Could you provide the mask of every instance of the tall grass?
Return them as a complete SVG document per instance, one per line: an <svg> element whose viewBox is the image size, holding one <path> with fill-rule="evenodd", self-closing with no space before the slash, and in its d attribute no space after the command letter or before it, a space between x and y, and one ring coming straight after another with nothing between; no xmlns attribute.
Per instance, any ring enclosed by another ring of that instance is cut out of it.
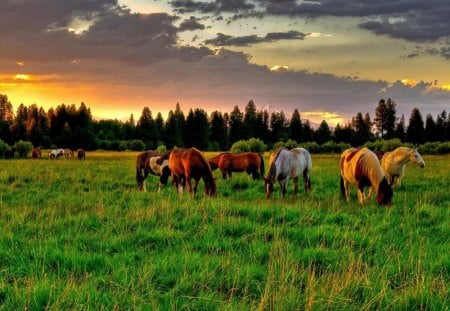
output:
<svg viewBox="0 0 450 311"><path fill-rule="evenodd" d="M234 174L232 181L223 181L217 171L218 197L211 199L201 194L195 199L186 194L179 196L171 185L157 193L157 177L149 176L147 184L148 192L138 192L134 176L135 153L89 153L86 161L68 160L0 160L0 309L64 309L239 310L374 310L448 310L450 273L449 156L425 156L425 170L408 164L402 187L394 191L394 204L389 208L380 208L375 203L365 206L358 206L354 190L351 203L344 202L339 195L338 156L313 155L312 192L307 194L302 191L294 198L290 187L287 198L283 200L278 192L272 200L265 200L261 181L253 181L244 174Z"/></svg>

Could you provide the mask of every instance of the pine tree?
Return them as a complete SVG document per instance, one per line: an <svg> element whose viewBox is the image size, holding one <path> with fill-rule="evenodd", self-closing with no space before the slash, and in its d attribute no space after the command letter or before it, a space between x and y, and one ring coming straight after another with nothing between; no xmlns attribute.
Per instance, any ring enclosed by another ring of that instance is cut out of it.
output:
<svg viewBox="0 0 450 311"><path fill-rule="evenodd" d="M12 129L13 124L14 120L14 114L12 105L7 96L0 94L0 139L7 143L11 145L14 143L14 139Z"/></svg>
<svg viewBox="0 0 450 311"><path fill-rule="evenodd" d="M322 144L331 140L331 131L327 122L325 121L327 120L323 120L320 124L318 129L315 132L315 136L314 134L315 140L318 144Z"/></svg>
<svg viewBox="0 0 450 311"><path fill-rule="evenodd" d="M403 113L402 115L399 122L396 125L395 129L394 138L397 138L404 142L406 141L405 121Z"/></svg>
<svg viewBox="0 0 450 311"><path fill-rule="evenodd" d="M299 143L301 142L302 132L302 126L301 117L299 112L298 109L295 109L291 117L289 125L289 138Z"/></svg>
<svg viewBox="0 0 450 311"><path fill-rule="evenodd" d="M219 149L223 151L228 150L228 131L227 127L226 122L221 112L217 111L211 112L210 125L210 139L213 144L217 144Z"/></svg>
<svg viewBox="0 0 450 311"><path fill-rule="evenodd" d="M428 142L432 142L440 140L439 139L439 135L438 135L436 123L435 123L431 114L427 114L425 123L424 136L424 141Z"/></svg>
<svg viewBox="0 0 450 311"><path fill-rule="evenodd" d="M389 98L387 102L383 99L380 100L377 107L375 111L375 115L374 122L378 131L382 138L388 139L393 137L395 128L396 116L396 103Z"/></svg>
<svg viewBox="0 0 450 311"><path fill-rule="evenodd" d="M141 140L145 143L147 149L154 149L157 147L156 126L153 118L152 113L149 107L144 107L141 116L137 122L136 131L136 137Z"/></svg>
<svg viewBox="0 0 450 311"><path fill-rule="evenodd" d="M244 139L248 139L252 137L256 137L256 131L255 133L257 117L256 107L253 100L250 100L245 108L244 121L243 119L244 125Z"/></svg>
<svg viewBox="0 0 450 311"><path fill-rule="evenodd" d="M230 114L229 128L230 132L229 131L230 144L232 144L237 141L244 139L245 139L243 120L243 115L239 109L240 108L236 105L233 110Z"/></svg>
<svg viewBox="0 0 450 311"><path fill-rule="evenodd" d="M424 123L420 112L417 108L413 108L409 121L409 124L406 133L406 138L408 142L416 144L420 144L424 142Z"/></svg>

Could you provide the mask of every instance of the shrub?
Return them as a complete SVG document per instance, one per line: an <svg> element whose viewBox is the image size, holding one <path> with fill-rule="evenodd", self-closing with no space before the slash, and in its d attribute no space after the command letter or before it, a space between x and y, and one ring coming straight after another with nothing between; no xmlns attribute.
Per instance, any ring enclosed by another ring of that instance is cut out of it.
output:
<svg viewBox="0 0 450 311"><path fill-rule="evenodd" d="M167 147L165 145L161 144L157 147L156 151L160 153L165 153L167 151Z"/></svg>
<svg viewBox="0 0 450 311"><path fill-rule="evenodd" d="M20 140L13 145L13 149L15 149L20 159L21 158L26 158L32 150L33 148L32 142Z"/></svg>
<svg viewBox="0 0 450 311"><path fill-rule="evenodd" d="M300 146L305 149L309 151L311 153L317 153L321 152L321 149L318 143L314 142L305 142L307 143L302 143Z"/></svg>
<svg viewBox="0 0 450 311"><path fill-rule="evenodd" d="M11 147L6 143L2 140L0 138L0 158L6 158L7 156L11 151Z"/></svg>
<svg viewBox="0 0 450 311"><path fill-rule="evenodd" d="M244 152L250 152L248 151L255 152L264 153L268 146L264 144L264 142L257 138L251 138L248 140L241 140L234 143L231 148L231 152L235 153Z"/></svg>
<svg viewBox="0 0 450 311"><path fill-rule="evenodd" d="M120 141L119 144L119 151L125 151L125 150L129 149L129 142L127 141Z"/></svg>
<svg viewBox="0 0 450 311"><path fill-rule="evenodd" d="M145 144L142 140L136 139L137 140L132 140L129 144L129 146L130 150L135 151L141 151L145 150Z"/></svg>

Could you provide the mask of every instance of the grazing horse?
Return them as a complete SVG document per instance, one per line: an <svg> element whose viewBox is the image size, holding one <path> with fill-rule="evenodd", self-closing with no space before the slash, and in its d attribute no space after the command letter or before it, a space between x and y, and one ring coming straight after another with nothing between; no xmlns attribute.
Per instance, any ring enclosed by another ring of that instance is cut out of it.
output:
<svg viewBox="0 0 450 311"><path fill-rule="evenodd" d="M266 198L270 198L273 191L273 185L275 181L278 181L280 185L283 197L286 195L289 179L292 178L294 183L294 194L298 194L298 179L301 174L303 174L304 188L306 192L311 190L311 185L310 176L312 165L312 160L309 152L303 148L294 148L290 150L285 148L281 148L271 154L269 165L269 170L267 175L264 179L264 186L266 194Z"/></svg>
<svg viewBox="0 0 450 311"><path fill-rule="evenodd" d="M230 152L223 152L216 156L207 160L210 166L212 171L213 171L219 167L219 162L221 158L224 154L230 154Z"/></svg>
<svg viewBox="0 0 450 311"><path fill-rule="evenodd" d="M391 187L400 187L404 174L405 166L409 161L417 163L421 168L425 168L425 163L423 159L417 150L417 148L399 147L394 150L390 152L385 153L381 161L381 165L386 175L387 180Z"/></svg>
<svg viewBox="0 0 450 311"><path fill-rule="evenodd" d="M218 167L222 173L223 179L230 178L232 177L232 172L247 172L247 174L252 176L253 179L258 179L264 175L264 161L262 157L259 153L253 152L246 152L237 154L229 153L222 153L219 158L217 163ZM216 161L210 161L211 159L207 161L210 163Z"/></svg>
<svg viewBox="0 0 450 311"><path fill-rule="evenodd" d="M39 148L34 148L32 151L32 158L34 159L41 158L42 154L42 152L40 148L38 147Z"/></svg>
<svg viewBox="0 0 450 311"><path fill-rule="evenodd" d="M160 191L162 187L166 185L169 177L171 173L169 166L169 161L170 151L163 154L152 150L148 150L141 153L137 156L136 163L136 180L138 184L140 191L146 191L145 180L150 173L156 176L160 176L160 179L158 191Z"/></svg>
<svg viewBox="0 0 450 311"><path fill-rule="evenodd" d="M80 160L85 160L86 156L86 154L85 150L80 148L80 149L77 150L77 158Z"/></svg>
<svg viewBox="0 0 450 311"><path fill-rule="evenodd" d="M70 149L64 149L64 156L67 160L69 157L74 158L74 152Z"/></svg>
<svg viewBox="0 0 450 311"><path fill-rule="evenodd" d="M211 196L215 196L217 190L215 181L210 166L200 151L195 148L186 149L178 148L172 151L169 158L169 166L171 169L172 182L180 194L183 192L183 189L187 183L189 193L191 193L195 196L199 180L202 178L205 185L204 190L207 195ZM192 188L191 181L192 177L194 180L194 185Z"/></svg>
<svg viewBox="0 0 450 311"><path fill-rule="evenodd" d="M350 196L350 185L353 184L357 186L358 190L358 201L362 204L370 201L373 190L376 190L376 199L379 205L390 205L393 194L392 190L386 179L378 159L374 152L371 151L367 148L349 148L343 152L340 158L340 170L341 174L340 185L342 197L345 197L348 203ZM370 187L366 198L364 191L364 187Z"/></svg>
<svg viewBox="0 0 450 311"><path fill-rule="evenodd" d="M65 154L64 149L60 149L62 148L58 149L54 149L50 152L49 157L49 159L57 159L61 157L64 158L65 156Z"/></svg>

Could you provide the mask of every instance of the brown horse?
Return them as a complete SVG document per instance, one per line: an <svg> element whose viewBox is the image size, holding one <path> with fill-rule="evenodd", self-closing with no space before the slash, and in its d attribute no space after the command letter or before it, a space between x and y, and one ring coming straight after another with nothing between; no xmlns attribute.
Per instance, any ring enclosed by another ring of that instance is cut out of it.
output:
<svg viewBox="0 0 450 311"><path fill-rule="evenodd" d="M264 161L262 157L259 153L253 152L248 152L235 154L226 152L228 153L223 153L218 156L207 161L215 166L214 164L217 160L217 165L220 170L222 174L223 179L230 178L232 177L232 172L247 172L247 174L251 175L253 179L257 179L261 178L264 174Z"/></svg>
<svg viewBox="0 0 450 311"><path fill-rule="evenodd" d="M340 158L340 164L341 178L340 183L342 196L346 198L348 202L350 198L350 185L353 184L357 186L358 190L358 200L361 204L369 202L374 188L376 192L376 200L381 205L390 205L392 200L393 192L390 185L388 183L379 161L375 153L366 148L349 148L343 152ZM365 195L364 188L369 187L369 191L367 197Z"/></svg>
<svg viewBox="0 0 450 311"><path fill-rule="evenodd" d="M160 176L159 188L158 191L160 191L162 187L166 185L171 172L168 163L170 152L167 152L163 154L153 150L148 150L141 153L137 156L136 163L136 180L138 184L140 191L146 191L145 180L150 173L156 176Z"/></svg>
<svg viewBox="0 0 450 311"><path fill-rule="evenodd" d="M205 185L204 190L207 195L211 196L215 196L217 190L215 181L210 166L200 151L195 148L186 149L178 148L172 151L169 158L169 165L171 169L172 182L180 194L182 193L187 181L189 194L191 192L195 196L199 180L202 178ZM194 187L192 187L191 182L192 177L194 180Z"/></svg>
<svg viewBox="0 0 450 311"><path fill-rule="evenodd" d="M85 150L80 148L80 149L77 150L77 158L80 160L85 160L86 156L86 154Z"/></svg>
<svg viewBox="0 0 450 311"><path fill-rule="evenodd" d="M32 151L32 158L34 159L41 158L42 154L42 152L40 148L38 146L36 149L35 147Z"/></svg>
<svg viewBox="0 0 450 311"><path fill-rule="evenodd" d="M224 154L230 154L230 152L223 152L216 156L207 160L210 166L213 171L219 167L218 165L221 158Z"/></svg>

